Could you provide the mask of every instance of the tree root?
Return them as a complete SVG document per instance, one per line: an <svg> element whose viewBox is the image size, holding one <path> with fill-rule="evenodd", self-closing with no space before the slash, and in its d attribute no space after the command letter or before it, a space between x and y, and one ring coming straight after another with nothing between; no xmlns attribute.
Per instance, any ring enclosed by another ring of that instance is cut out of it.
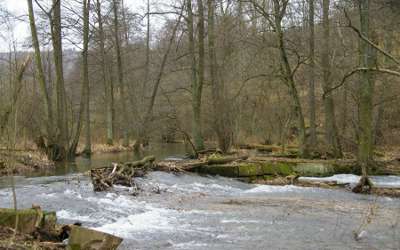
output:
<svg viewBox="0 0 400 250"><path fill-rule="evenodd" d="M352 190L352 192L357 193L363 193L367 194L371 193L372 187L373 189L373 184L369 177L367 176L362 176L359 182Z"/></svg>

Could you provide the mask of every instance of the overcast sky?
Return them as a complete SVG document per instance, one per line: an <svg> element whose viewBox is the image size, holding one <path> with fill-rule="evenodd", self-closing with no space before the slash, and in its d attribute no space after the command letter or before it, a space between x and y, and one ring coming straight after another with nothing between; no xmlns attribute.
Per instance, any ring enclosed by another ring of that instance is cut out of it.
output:
<svg viewBox="0 0 400 250"><path fill-rule="evenodd" d="M27 0L0 0L0 7L4 8L15 15L20 16L27 15ZM14 28L15 39L18 44L19 49L29 36L30 32L27 17L23 19L27 21L23 22L17 22ZM0 25L0 51L4 52L9 50L10 43L12 40L12 33L6 32L6 28L4 25ZM145 0L124 0L125 5L131 9L135 11L139 11L143 14ZM63 1L69 1L65 0Z"/></svg>

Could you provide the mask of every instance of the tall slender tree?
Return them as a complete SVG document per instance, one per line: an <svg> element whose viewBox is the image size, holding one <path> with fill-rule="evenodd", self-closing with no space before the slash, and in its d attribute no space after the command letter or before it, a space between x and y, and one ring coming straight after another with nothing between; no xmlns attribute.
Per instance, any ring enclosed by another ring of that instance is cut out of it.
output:
<svg viewBox="0 0 400 250"><path fill-rule="evenodd" d="M67 107L65 86L64 79L63 56L62 36L61 13L61 0L52 0L52 10L50 24L51 30L51 34L53 50L53 56L55 68L56 80L55 79L56 87L57 115L57 120L59 140L58 146L59 150L57 159L66 159L69 146L69 134L67 114Z"/></svg>
<svg viewBox="0 0 400 250"><path fill-rule="evenodd" d="M54 143L56 139L54 134L53 123L53 115L52 102L47 87L45 74L43 68L41 53L37 32L36 25L35 17L33 7L32 0L27 0L30 25L32 44L34 49L35 57L35 66L36 72L40 87L43 98L44 108L46 117L46 121L47 137L50 144Z"/></svg>
<svg viewBox="0 0 400 250"><path fill-rule="evenodd" d="M334 158L342 157L342 152L337 130L335 114L335 109L333 97L330 93L329 95L324 95L323 100L324 104L325 126L325 139L329 149L328 151ZM330 0L323 0L323 47L321 57L321 63L323 71L323 88L325 93L331 90L331 79L330 56L330 29L329 18Z"/></svg>
<svg viewBox="0 0 400 250"><path fill-rule="evenodd" d="M80 137L83 124L85 125L85 145L84 149L82 153L86 156L91 156L91 143L90 120L90 95L88 63L89 43L89 14L90 0L83 0L83 15L82 13L83 21L83 44L81 70L81 100L78 120L76 126L76 130L69 149L69 157L72 158L75 156Z"/></svg>
<svg viewBox="0 0 400 250"><path fill-rule="evenodd" d="M310 34L309 39L309 55L310 59L309 72L309 108L310 130L310 145L314 150L317 144L316 121L316 111L315 88L315 25L314 21L315 11L314 0L309 0L309 16L308 20L309 24L309 30Z"/></svg>
<svg viewBox="0 0 400 250"><path fill-rule="evenodd" d="M372 184L368 177L368 169L373 165L373 150L374 146L373 141L373 108L374 82L373 73L369 70L363 70L360 72L359 101L359 128L360 132L358 146L358 162L361 168L362 176L358 185L352 190L356 192L361 192L365 190L364 187L370 187ZM369 40L371 36L370 25L370 0L360 0L359 3L360 25L360 32L362 36ZM372 69L375 64L376 56L373 46L364 39L360 39L360 68Z"/></svg>
<svg viewBox="0 0 400 250"><path fill-rule="evenodd" d="M119 16L119 0L113 0L113 8L114 18L113 22L114 30L114 34L115 46L117 62L117 74L119 87L121 107L122 107L122 115L121 113L122 121L123 144L125 147L129 146L129 127L128 123L130 122L126 118L127 113L126 104L126 95L124 77L124 73L122 59L121 50L120 27L119 20L118 16Z"/></svg>
<svg viewBox="0 0 400 250"><path fill-rule="evenodd" d="M105 88L105 93L106 115L106 128L107 144L112 145L114 137L114 102L113 86L110 78L105 47L105 37L103 25L103 18L101 10L102 10L101 0L96 0L96 10L98 26L99 40L100 55L102 74L103 81Z"/></svg>
<svg viewBox="0 0 400 250"><path fill-rule="evenodd" d="M204 145L202 136L201 131L201 102L202 82L199 82L204 78L204 43L200 45L200 40L204 40L203 36L204 34L204 25L199 25L199 50L203 50L202 58L199 57L199 63L197 66L195 47L195 39L193 10L192 1L188 0L186 2L187 16L188 38L189 39L188 43L191 62L191 80L192 98L193 120L192 124L193 128L193 132L194 142L196 149L203 149ZM199 10L202 11L202 2L200 4ZM200 29L202 29L203 33L200 35ZM200 65L202 68L202 72L200 72ZM201 77L200 74L203 74Z"/></svg>

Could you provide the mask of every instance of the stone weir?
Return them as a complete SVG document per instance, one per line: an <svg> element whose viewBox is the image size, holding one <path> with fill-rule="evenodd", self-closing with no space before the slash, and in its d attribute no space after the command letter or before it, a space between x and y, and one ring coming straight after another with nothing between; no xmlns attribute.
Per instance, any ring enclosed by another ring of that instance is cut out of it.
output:
<svg viewBox="0 0 400 250"><path fill-rule="evenodd" d="M238 178L245 181L260 178L269 179L278 176L288 176L295 175L317 177L321 177L330 176L334 174L342 174L357 173L357 168L354 160L308 160L285 158L263 157L231 156L225 157L216 155L212 155L206 159L194 160L168 160L155 163L158 170L174 170L179 171L181 170L211 175L216 175L233 178Z"/></svg>

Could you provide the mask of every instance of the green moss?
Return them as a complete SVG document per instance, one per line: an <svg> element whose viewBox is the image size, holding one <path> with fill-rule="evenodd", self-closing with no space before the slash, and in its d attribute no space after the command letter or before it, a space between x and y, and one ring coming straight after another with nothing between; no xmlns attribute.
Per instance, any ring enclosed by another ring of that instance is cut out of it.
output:
<svg viewBox="0 0 400 250"><path fill-rule="evenodd" d="M241 177L254 176L263 175L263 171L261 166L257 164L249 163L251 164L240 164L238 167L238 176Z"/></svg>
<svg viewBox="0 0 400 250"><path fill-rule="evenodd" d="M356 166L350 164L346 164L334 163L332 165L334 169L335 174L345 174L358 173L361 171L357 171L357 170Z"/></svg>
<svg viewBox="0 0 400 250"><path fill-rule="evenodd" d="M214 175L218 175L228 177L238 177L238 170L237 166L216 165L215 165L206 165L208 166L203 166L200 168L200 172L205 174Z"/></svg>
<svg viewBox="0 0 400 250"><path fill-rule="evenodd" d="M300 163L295 166L294 169L296 173L302 176L320 177L324 177L333 175L335 173L334 168L331 164L327 163L316 163L311 162L307 163Z"/></svg>
<svg viewBox="0 0 400 250"><path fill-rule="evenodd" d="M263 179L266 180L272 180L276 178L276 176L270 175L263 175Z"/></svg>
<svg viewBox="0 0 400 250"><path fill-rule="evenodd" d="M277 174L282 176L286 176L294 174L293 165L294 164L284 162L280 162L276 164L276 172Z"/></svg>
<svg viewBox="0 0 400 250"><path fill-rule="evenodd" d="M276 162L278 163L272 162L267 162L262 165L262 169L263 175L275 176L278 175L283 176L287 176L293 174L294 172L292 163L284 162Z"/></svg>
<svg viewBox="0 0 400 250"><path fill-rule="evenodd" d="M262 166L262 169L263 175L275 175L276 173L276 169L273 163L269 162L268 163L264 163Z"/></svg>

